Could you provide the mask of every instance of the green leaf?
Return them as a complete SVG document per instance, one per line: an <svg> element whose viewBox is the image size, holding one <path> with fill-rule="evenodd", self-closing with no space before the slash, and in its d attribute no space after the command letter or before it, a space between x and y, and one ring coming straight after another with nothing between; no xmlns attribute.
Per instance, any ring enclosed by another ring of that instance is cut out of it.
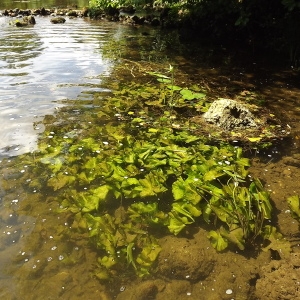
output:
<svg viewBox="0 0 300 300"><path fill-rule="evenodd" d="M224 175L224 173L223 169L219 168L215 168L210 170L204 174L203 179L205 181L212 181Z"/></svg>
<svg viewBox="0 0 300 300"><path fill-rule="evenodd" d="M111 189L112 188L108 185L104 185L102 186L101 186L93 190L93 195L95 195L97 197L99 202L105 200L106 200L108 194Z"/></svg>
<svg viewBox="0 0 300 300"><path fill-rule="evenodd" d="M223 227L220 228L220 234L229 241L237 246L240 250L244 250L245 249L245 245L243 229L234 224L235 225L231 226L230 231L227 230Z"/></svg>
<svg viewBox="0 0 300 300"><path fill-rule="evenodd" d="M195 185L194 185L192 180L188 179L184 181L181 177L176 181L174 182L172 186L172 190L173 196L176 202L177 201L182 200L189 201L195 205L201 200L201 197L197 191Z"/></svg>
<svg viewBox="0 0 300 300"><path fill-rule="evenodd" d="M185 227L187 223L175 213L175 214L171 212L169 214L169 223L168 227L169 231L175 235L176 235Z"/></svg>
<svg viewBox="0 0 300 300"><path fill-rule="evenodd" d="M140 179L139 181L142 187L142 190L140 194L140 197L143 197L154 196L160 193L167 191L167 188L161 184L155 176L151 173L150 173L146 175L144 179Z"/></svg>
<svg viewBox="0 0 300 300"><path fill-rule="evenodd" d="M185 203L182 203L176 202L172 204L172 209L179 214L181 214L185 216L193 222L195 221L191 214L188 210L185 209Z"/></svg>
<svg viewBox="0 0 300 300"><path fill-rule="evenodd" d="M174 85L167 85L167 88L171 90L176 91L182 90L182 88L178 86Z"/></svg>
<svg viewBox="0 0 300 300"><path fill-rule="evenodd" d="M74 176L65 175L64 173L58 173L57 175L49 179L47 185L53 188L54 191L58 190L64 187L73 183L76 179L76 177Z"/></svg>
<svg viewBox="0 0 300 300"><path fill-rule="evenodd" d="M280 234L274 226L267 225L264 227L264 231L262 234L264 238L269 240L270 244L266 247L263 248L263 251L267 251L271 249L278 252L278 253L282 259L287 259L289 258L292 251L290 242L284 238L283 238L282 234Z"/></svg>
<svg viewBox="0 0 300 300"><path fill-rule="evenodd" d="M299 197L298 195L294 195L289 197L288 196L287 201L289 206L292 212L292 216L297 219L300 219L300 202Z"/></svg>
<svg viewBox="0 0 300 300"><path fill-rule="evenodd" d="M98 259L99 263L106 268L109 269L116 264L116 259L112 256L105 256L103 257Z"/></svg>
<svg viewBox="0 0 300 300"><path fill-rule="evenodd" d="M133 252L132 254L133 247L136 245L133 243L129 243L126 249L126 253L127 261L128 265L131 264L133 265L134 269L138 269L137 268L134 261L133 256Z"/></svg>
<svg viewBox="0 0 300 300"><path fill-rule="evenodd" d="M196 93L188 89L182 89L180 92L180 93L182 96L184 100L188 100L199 99L203 98L207 95L204 93Z"/></svg>
<svg viewBox="0 0 300 300"><path fill-rule="evenodd" d="M228 243L226 239L221 236L220 232L212 231L210 231L207 237L209 238L212 245L217 251L221 251L225 250L228 246Z"/></svg>
<svg viewBox="0 0 300 300"><path fill-rule="evenodd" d="M247 139L251 142L258 142L263 138L259 137L250 137Z"/></svg>
<svg viewBox="0 0 300 300"><path fill-rule="evenodd" d="M272 218L271 217L272 206L271 206L269 193L263 189L263 187L259 179L254 179L254 180L250 185L249 190L252 194L253 198L257 201L255 203L257 207L263 214L263 218L268 219Z"/></svg>

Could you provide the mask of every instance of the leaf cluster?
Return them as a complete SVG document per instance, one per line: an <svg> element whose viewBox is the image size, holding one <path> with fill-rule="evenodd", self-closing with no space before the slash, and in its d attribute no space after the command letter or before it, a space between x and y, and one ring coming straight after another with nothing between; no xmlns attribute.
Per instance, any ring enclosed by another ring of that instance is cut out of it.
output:
<svg viewBox="0 0 300 300"><path fill-rule="evenodd" d="M206 138L199 136L183 121L177 120L172 108L168 110L169 105L163 105L157 113L151 104L161 97L158 89L148 84L144 85L131 84L117 90L104 100L96 95L94 103L100 105L93 107L93 113L87 112L87 124L82 124L80 130L71 130L70 126L55 127L45 131L39 142L39 152L35 154L35 162L30 169L36 179L28 182L29 188L36 190L50 190L60 204L60 211L72 214L72 223L71 230L87 234L93 246L98 249L98 269L95 274L99 279L108 279L117 271L123 270L126 264L140 276L148 275L154 268L160 248L157 238L169 232L175 235L182 234L190 225L207 223L210 229L208 236L214 248L221 251L233 244L242 250L247 243L254 243L258 236L268 239L271 235L265 234L266 230L272 232L272 226L267 228L265 222L271 218L271 206L269 196L258 179L249 179L248 174L249 160L243 156L242 149L228 144L212 145ZM174 93L184 101L201 100L204 96L202 91L177 87L171 80L171 87L167 86L168 97ZM159 74L155 77L167 79Z"/></svg>

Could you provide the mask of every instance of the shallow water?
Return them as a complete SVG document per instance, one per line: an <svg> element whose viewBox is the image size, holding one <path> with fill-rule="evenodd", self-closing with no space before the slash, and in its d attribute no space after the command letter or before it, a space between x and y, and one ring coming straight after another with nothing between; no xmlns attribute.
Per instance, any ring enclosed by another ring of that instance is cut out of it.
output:
<svg viewBox="0 0 300 300"><path fill-rule="evenodd" d="M48 186L39 183L52 177L51 173L45 175L41 167L37 170L29 164L35 164L35 150L38 143L51 145L54 135L60 136L57 141L80 141L83 132L95 134L98 126L105 126L111 120L96 109L102 105L109 90L105 86L107 82L118 84L123 75L124 67L128 63L126 79L134 83L138 81L138 70L153 62L163 68L175 65L183 84L194 82L206 84L212 89L212 95L230 97L247 89L261 93L266 99L269 107L285 118L293 129L291 138L286 146L278 145L267 151L254 151L252 174L262 178L278 211L276 216L281 232L288 236L297 233L298 225L289 214L285 198L292 194L300 194L299 178L299 132L298 99L300 89L294 82L295 74L289 70L283 73L271 68L266 74L264 67L253 64L244 67L234 63L228 65L228 54L216 61L211 61L200 51L195 55L177 52L177 48L168 46L177 35L157 34L154 29L129 27L114 23L96 22L79 19L67 20L66 24L52 25L48 18L38 18L35 27L19 28L8 26L8 18L0 18L1 29L0 36L0 98L1 112L0 147L2 156L0 186L0 296L4 299L137 299L228 299L256 299L253 292L259 269L272 259L271 254L247 249L244 254L241 250L216 254L206 236L208 232L193 225L180 237L169 236L161 237L162 257L167 278L159 274L144 282L123 270L118 270L116 277L111 283L105 284L95 278L98 251L89 243L86 232L77 233L79 226L71 213L57 213L62 208L57 199L62 196ZM170 266L176 266L172 259L178 259L180 269L194 261L201 266L206 277L195 282L190 279L191 274L187 272L184 278L174 276ZM124 58L119 73L117 61L120 56ZM112 121L119 123L123 118L116 116ZM99 143L110 144L99 136ZM299 246L296 241L293 248L297 250ZM208 276L204 269L211 270ZM83 189L90 187L88 182ZM32 168L37 173L31 174Z"/></svg>
<svg viewBox="0 0 300 300"><path fill-rule="evenodd" d="M95 78L98 74L108 74L110 66L109 61L103 60L100 49L108 33L112 34L109 24L100 26L94 25L81 19L68 20L65 24L58 26L51 24L49 18L37 17L37 24L31 27L17 28L9 25L9 19L4 17L0 19L1 30L0 35L0 87L1 91L0 100L0 118L2 126L0 136L0 154L16 155L36 149L36 141L37 133L44 129L33 125L47 114L51 114L62 105L58 103L67 98L76 98L88 86L90 90L98 90L99 79ZM79 97L89 97L82 95Z"/></svg>

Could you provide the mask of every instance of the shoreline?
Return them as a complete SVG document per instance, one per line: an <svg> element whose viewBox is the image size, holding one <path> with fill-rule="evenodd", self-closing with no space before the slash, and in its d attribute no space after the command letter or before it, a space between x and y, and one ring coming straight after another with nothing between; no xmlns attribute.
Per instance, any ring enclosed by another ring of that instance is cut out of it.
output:
<svg viewBox="0 0 300 300"><path fill-rule="evenodd" d="M158 27L163 25L163 20L161 12L155 10L151 13L147 13L145 10L141 15L140 11L137 15L135 10L132 6L115 9L109 9L105 11L99 9L95 10L88 7L86 7L79 9L74 7L66 8L49 8L29 9L23 10L18 8L12 9L7 9L0 11L0 17L19 18L25 19L25 22L20 21L25 27L28 17L44 16L45 17L47 16L55 18L61 18L65 17L74 18L89 18L95 20L104 20L115 22L119 22L126 25L131 25L135 26L142 25L148 25Z"/></svg>

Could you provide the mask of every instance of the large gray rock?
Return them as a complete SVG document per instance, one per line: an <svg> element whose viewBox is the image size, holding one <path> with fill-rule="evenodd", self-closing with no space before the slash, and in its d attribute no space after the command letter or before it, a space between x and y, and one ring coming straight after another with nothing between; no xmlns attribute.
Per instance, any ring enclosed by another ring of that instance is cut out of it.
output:
<svg viewBox="0 0 300 300"><path fill-rule="evenodd" d="M210 107L208 111L203 115L204 119L208 122L216 125L227 131L235 129L243 129L257 127L253 114L244 106L238 102L234 100L228 99L220 99L213 102Z"/></svg>

